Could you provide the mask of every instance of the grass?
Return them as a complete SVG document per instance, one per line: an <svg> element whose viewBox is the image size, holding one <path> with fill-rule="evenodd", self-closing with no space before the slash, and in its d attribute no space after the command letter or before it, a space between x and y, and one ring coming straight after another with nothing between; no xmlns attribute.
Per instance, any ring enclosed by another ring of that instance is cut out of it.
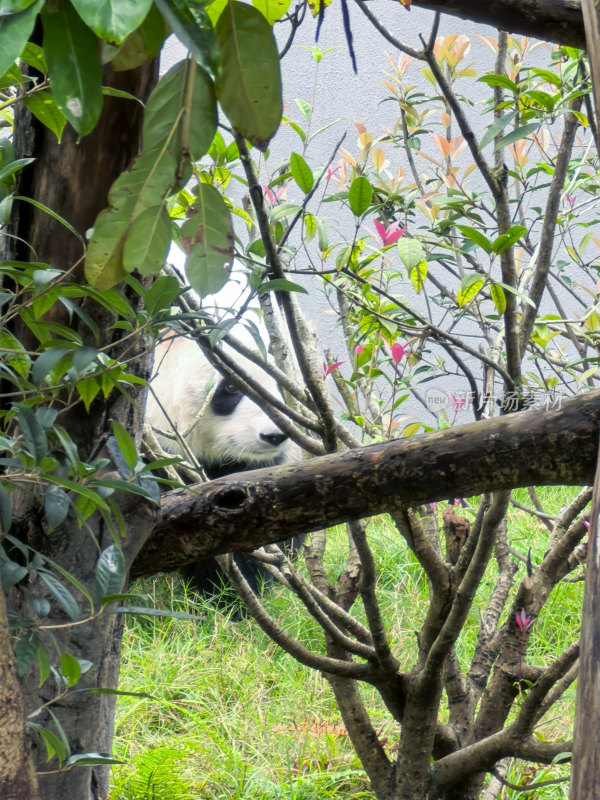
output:
<svg viewBox="0 0 600 800"><path fill-rule="evenodd" d="M161 576L135 585L135 591L149 594L148 605L199 615L198 621L139 617L126 619L120 689L140 695L120 697L118 705L115 754L127 763L114 769L111 800L311 800L340 796L361 800L374 797L343 728L335 703L324 679L280 651L250 620L235 621L189 594L177 575ZM412 665L416 652L416 636L426 608L427 584L413 555L390 525L378 519L370 530L379 577L378 592L393 648L404 669ZM528 654L531 663L546 663L575 639L580 621L583 583L559 585L550 597L545 610L535 624ZM322 639L317 625L302 612L298 600L277 587L264 600L276 618L305 644L322 651ZM530 547L532 563L539 563L548 545L548 532L542 524L520 510L511 509L508 522L511 545L525 557ZM459 660L466 667L475 646L479 616L494 583L494 563L483 581L458 647ZM537 733L548 739L565 735L572 725L575 692L572 686ZM392 745L398 731L375 691L366 686L361 690L380 736ZM328 539L327 567L334 578L344 561L345 531L333 531ZM523 794L504 788L498 797L561 800L569 795L565 783ZM558 776L559 769L510 764L508 778L517 784L524 774L536 781ZM543 503L554 511L573 496L573 490L544 489ZM522 503L530 503L525 493L515 493Z"/></svg>

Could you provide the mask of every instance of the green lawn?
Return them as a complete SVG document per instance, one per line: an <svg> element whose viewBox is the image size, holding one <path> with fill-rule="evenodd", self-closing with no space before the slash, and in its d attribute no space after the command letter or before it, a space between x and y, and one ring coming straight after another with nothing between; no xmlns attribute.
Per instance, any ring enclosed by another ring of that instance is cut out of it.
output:
<svg viewBox="0 0 600 800"><path fill-rule="evenodd" d="M367 782L344 731L331 694L324 679L280 651L251 620L235 621L188 595L179 577L170 575L139 583L133 589L149 595L147 605L200 615L199 621L139 617L126 619L120 690L151 696L122 696L118 705L115 754L127 763L114 769L112 800L314 800L342 794L349 798L372 798ZM389 524L382 520L371 525L370 537L379 573L379 595L396 655L408 669L415 655L415 635L425 611L427 586L416 560ZM535 663L544 663L560 652L577 636L584 583L576 582L558 586L536 623L527 657ZM322 650L319 628L301 610L299 602L282 588L275 588L264 602L281 623L305 644ZM531 546L533 565L540 562L549 541L546 527L523 512L513 509L508 520L512 548L524 556ZM495 580L492 562L457 650L463 667L467 665L476 640L479 613ZM565 734L572 724L575 690L572 686L537 732L546 739ZM391 746L398 731L374 691L366 686L363 693L379 733ZM332 577L337 574L344 559L345 530L330 532L327 554ZM524 794L505 789L500 797L557 799L569 797L566 783ZM508 778L517 784L526 773L538 781L561 775L559 769L512 766ZM544 503L556 510L574 490L547 489L542 492ZM529 505L525 491L514 495Z"/></svg>

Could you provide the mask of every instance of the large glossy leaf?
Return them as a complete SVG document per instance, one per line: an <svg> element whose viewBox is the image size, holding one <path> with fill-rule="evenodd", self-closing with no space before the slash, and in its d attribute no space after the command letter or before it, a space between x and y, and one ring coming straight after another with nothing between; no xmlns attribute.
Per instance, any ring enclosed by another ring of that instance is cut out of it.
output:
<svg viewBox="0 0 600 800"><path fill-rule="evenodd" d="M485 277L478 273L473 273L465 276L461 281L459 289L457 293L457 303L459 307L462 307L471 301L479 292L485 284Z"/></svg>
<svg viewBox="0 0 600 800"><path fill-rule="evenodd" d="M48 451L48 443L45 431L37 419L32 409L23 405L16 406L16 415L20 430L22 436L27 450L38 462L45 456Z"/></svg>
<svg viewBox="0 0 600 800"><path fill-rule="evenodd" d="M163 17L153 4L148 14L139 27L129 35L119 48L111 50L109 45L105 45L105 50L109 53L108 57L114 69L118 71L122 71L137 68L153 58L158 54L165 39L168 35L170 30Z"/></svg>
<svg viewBox="0 0 600 800"><path fill-rule="evenodd" d="M271 26L276 21L280 19L286 14L292 0L252 0L252 5L261 12Z"/></svg>
<svg viewBox="0 0 600 800"><path fill-rule="evenodd" d="M182 226L182 240L189 253L186 266L188 280L194 289L201 295L212 294L220 290L228 280L233 253L233 237L228 209L222 197L214 187L201 183L198 188L199 196L194 206L197 213Z"/></svg>
<svg viewBox="0 0 600 800"><path fill-rule="evenodd" d="M119 44L131 33L138 28L148 13L152 4L152 0L71 0L72 4L88 27L92 29L97 36L105 40Z"/></svg>
<svg viewBox="0 0 600 800"><path fill-rule="evenodd" d="M314 177L310 168L303 157L299 154L293 152L290 156L290 168L292 176L299 187L304 193L308 193L312 188L314 184Z"/></svg>
<svg viewBox="0 0 600 800"><path fill-rule="evenodd" d="M206 0L155 0L156 5L175 34L188 49L196 60L208 73L216 81L221 71L221 57L214 28L206 9Z"/></svg>
<svg viewBox="0 0 600 800"><path fill-rule="evenodd" d="M66 118L58 106L54 95L49 92L43 91L34 94L24 99L25 103L34 116L39 120L56 135L59 144L66 122Z"/></svg>
<svg viewBox="0 0 600 800"><path fill-rule="evenodd" d="M31 6L36 0L0 0L0 16L15 14L24 10Z"/></svg>
<svg viewBox="0 0 600 800"><path fill-rule="evenodd" d="M127 273L136 270L142 275L152 275L160 272L166 261L171 241L171 221L164 204L147 209L137 216L130 227L125 240L123 251L123 266Z"/></svg>
<svg viewBox="0 0 600 800"><path fill-rule="evenodd" d="M398 239L397 247L400 258L409 271L419 265L424 258L422 246L418 240L407 236Z"/></svg>
<svg viewBox="0 0 600 800"><path fill-rule="evenodd" d="M19 56L33 30L37 15L44 4L44 0L38 0L19 13L10 13L9 15L0 17L0 75L4 75Z"/></svg>
<svg viewBox="0 0 600 800"><path fill-rule="evenodd" d="M167 151L152 150L144 153L137 159L131 171L123 174L115 181L109 193L109 207L98 216L89 245L85 263L85 272L87 280L97 289L107 289L120 281L127 275L123 263L123 247L131 226L138 215L148 208L159 206L173 183L176 164L174 156Z"/></svg>
<svg viewBox="0 0 600 800"><path fill-rule="evenodd" d="M144 116L143 135L143 144L144 150L167 146L178 160L182 149L190 153L193 159L197 160L207 152L216 131L217 123L217 112L214 86L208 74L192 60L188 59L177 64L162 77L148 99Z"/></svg>
<svg viewBox="0 0 600 800"><path fill-rule="evenodd" d="M353 180L348 193L348 202L353 213L357 216L361 216L371 205L373 193L372 187L366 177L362 176L358 176Z"/></svg>
<svg viewBox="0 0 600 800"><path fill-rule="evenodd" d="M216 32L221 50L223 72L217 83L217 97L234 128L260 150L265 151L269 141L277 130L280 123L282 110L281 83L278 52L271 28L261 13L251 6L230 0L217 23Z"/></svg>
<svg viewBox="0 0 600 800"><path fill-rule="evenodd" d="M70 506L69 495L62 489L54 485L50 485L46 490L44 498L44 504L45 516L50 532L63 523L67 516Z"/></svg>
<svg viewBox="0 0 600 800"><path fill-rule="evenodd" d="M59 107L77 132L83 136L90 132L95 126L102 108L101 67L98 55L98 43L95 35L84 23L67 0L56 0L55 3L45 5L42 14L44 33L43 44L53 92Z"/></svg>
<svg viewBox="0 0 600 800"><path fill-rule="evenodd" d="M108 595L112 595L121 591L124 582L125 564L122 551L114 544L108 547L101 553L96 566L95 575L96 589L99 599L101 599Z"/></svg>

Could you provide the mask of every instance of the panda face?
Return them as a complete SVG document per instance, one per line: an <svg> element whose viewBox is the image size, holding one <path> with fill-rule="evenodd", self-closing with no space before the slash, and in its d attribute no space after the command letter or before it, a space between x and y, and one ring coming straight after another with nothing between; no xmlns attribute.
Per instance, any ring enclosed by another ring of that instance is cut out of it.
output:
<svg viewBox="0 0 600 800"><path fill-rule="evenodd" d="M157 346L155 365L156 374L152 379L146 414L147 420L155 429L168 431L172 423L185 438L186 444L204 468L210 479L235 472L296 461L299 457L297 449L256 403L248 398L232 383L218 376L193 340L181 338ZM241 366L272 393L278 394L276 383L251 362L244 360ZM166 451L185 456L185 452L178 440L159 435L159 441ZM216 377L218 382L207 405L206 401ZM204 412L198 418L198 412L204 408Z"/></svg>

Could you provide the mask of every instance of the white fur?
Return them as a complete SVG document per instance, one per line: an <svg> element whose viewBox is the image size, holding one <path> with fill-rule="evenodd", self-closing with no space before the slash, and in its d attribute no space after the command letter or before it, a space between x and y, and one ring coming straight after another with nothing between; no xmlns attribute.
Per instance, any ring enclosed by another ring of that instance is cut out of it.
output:
<svg viewBox="0 0 600 800"><path fill-rule="evenodd" d="M278 446L265 442L259 436L282 433L258 405L244 396L231 415L216 415L206 401L211 389L221 380L221 376L209 363L196 342L186 337L178 337L158 344L155 352L154 371L147 402L146 419L156 430L171 431L173 423L181 435L187 431L201 409L206 406L204 412L185 437L186 444L199 462L206 465L246 462L250 465L265 465L277 462L297 461L297 448L288 439ZM274 381L252 362L235 354L236 360L242 368L273 394L278 395L278 389ZM186 457L186 453L177 439L156 434L164 451ZM161 404L167 415L161 410Z"/></svg>

